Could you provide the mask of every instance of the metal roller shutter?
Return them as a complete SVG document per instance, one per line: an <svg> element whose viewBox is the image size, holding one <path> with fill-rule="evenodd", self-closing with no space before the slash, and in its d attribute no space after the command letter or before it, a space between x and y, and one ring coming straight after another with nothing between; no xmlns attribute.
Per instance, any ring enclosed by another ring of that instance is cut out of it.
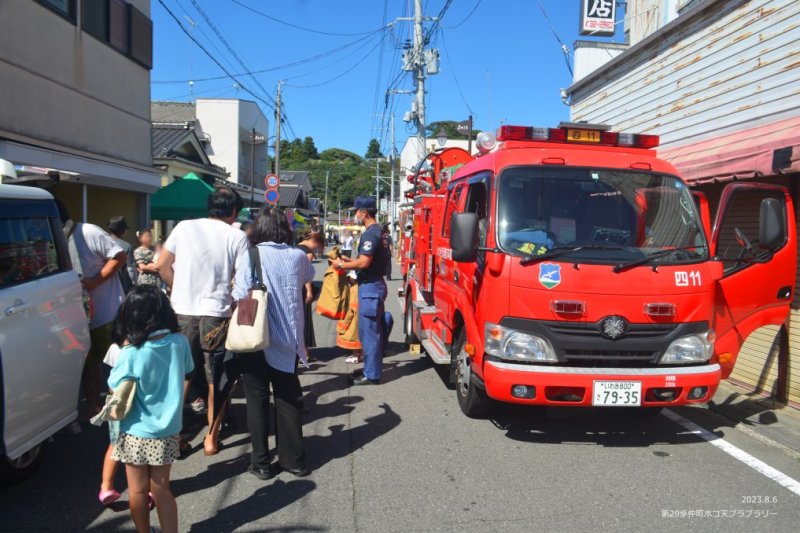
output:
<svg viewBox="0 0 800 533"><path fill-rule="evenodd" d="M800 310L793 309L790 317L789 340L789 365L788 388L788 398L795 406L800 407Z"/></svg>

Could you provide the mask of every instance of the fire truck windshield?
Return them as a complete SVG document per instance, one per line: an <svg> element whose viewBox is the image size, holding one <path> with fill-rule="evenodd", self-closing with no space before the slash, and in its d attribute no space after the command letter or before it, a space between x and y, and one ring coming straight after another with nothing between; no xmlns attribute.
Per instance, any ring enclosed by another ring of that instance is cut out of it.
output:
<svg viewBox="0 0 800 533"><path fill-rule="evenodd" d="M698 213L689 190L682 181L672 176L625 170L537 166L508 168L499 176L497 234L499 247L507 252L530 256L558 253L560 260L573 262L594 263L677 264L701 261L707 259L707 246Z"/></svg>

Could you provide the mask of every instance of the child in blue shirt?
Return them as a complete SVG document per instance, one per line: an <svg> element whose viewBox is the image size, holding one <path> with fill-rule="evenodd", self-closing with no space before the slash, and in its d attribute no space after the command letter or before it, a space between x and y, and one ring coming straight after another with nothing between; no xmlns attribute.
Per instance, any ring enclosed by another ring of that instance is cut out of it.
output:
<svg viewBox="0 0 800 533"><path fill-rule="evenodd" d="M188 341L179 331L178 321L165 294L156 287L143 285L134 288L127 296L119 311L117 325L128 344L122 348L119 358L110 375L108 385L114 390L124 381L133 379L136 383L135 398L130 412L120 422L119 436L112 455L113 459L125 463L131 515L137 530L142 533L150 531L148 500L148 491L153 494L162 531L166 533L178 532L177 506L169 484L171 464L179 457L179 435L181 430L184 381L189 378L194 366Z"/></svg>

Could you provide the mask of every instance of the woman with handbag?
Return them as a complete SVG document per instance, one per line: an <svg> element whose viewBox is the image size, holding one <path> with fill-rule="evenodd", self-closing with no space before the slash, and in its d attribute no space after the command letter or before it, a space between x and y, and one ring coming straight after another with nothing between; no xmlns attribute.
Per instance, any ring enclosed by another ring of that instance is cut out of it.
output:
<svg viewBox="0 0 800 533"><path fill-rule="evenodd" d="M249 472L264 481L274 476L268 447L269 409L270 386L274 397L279 460L281 467L297 476L304 476L308 474L302 442L301 389L297 371L297 359L307 364L307 357L304 336L304 320L302 287L314 278L314 270L303 251L292 247L293 235L287 218L280 209L270 208L263 211L255 223L251 237L254 253L241 257L237 265L232 295L238 306L236 315L232 318L226 345L231 350L240 339L239 330L257 332L259 324L258 305L253 305L253 300L264 301L263 297L255 298L261 287L266 289L266 314L268 347L246 353L239 352L237 356L244 386L247 405L247 420L253 447ZM247 322L254 320L254 328L239 328L239 324Z"/></svg>

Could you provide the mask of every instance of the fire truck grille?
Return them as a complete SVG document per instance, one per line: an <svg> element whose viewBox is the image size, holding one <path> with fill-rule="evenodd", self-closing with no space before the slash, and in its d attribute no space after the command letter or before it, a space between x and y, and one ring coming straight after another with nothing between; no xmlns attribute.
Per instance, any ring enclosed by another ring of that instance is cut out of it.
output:
<svg viewBox="0 0 800 533"><path fill-rule="evenodd" d="M650 351L618 351L596 350L564 350L563 356L568 366L574 366L604 368L633 368L649 366L657 361L658 353Z"/></svg>
<svg viewBox="0 0 800 533"><path fill-rule="evenodd" d="M553 332L557 334L573 336L579 336L587 338L602 338L599 323L573 322L543 322L544 325ZM664 337L673 332L679 325L667 323L665 324L630 324L625 334L625 338L633 338L640 339Z"/></svg>

